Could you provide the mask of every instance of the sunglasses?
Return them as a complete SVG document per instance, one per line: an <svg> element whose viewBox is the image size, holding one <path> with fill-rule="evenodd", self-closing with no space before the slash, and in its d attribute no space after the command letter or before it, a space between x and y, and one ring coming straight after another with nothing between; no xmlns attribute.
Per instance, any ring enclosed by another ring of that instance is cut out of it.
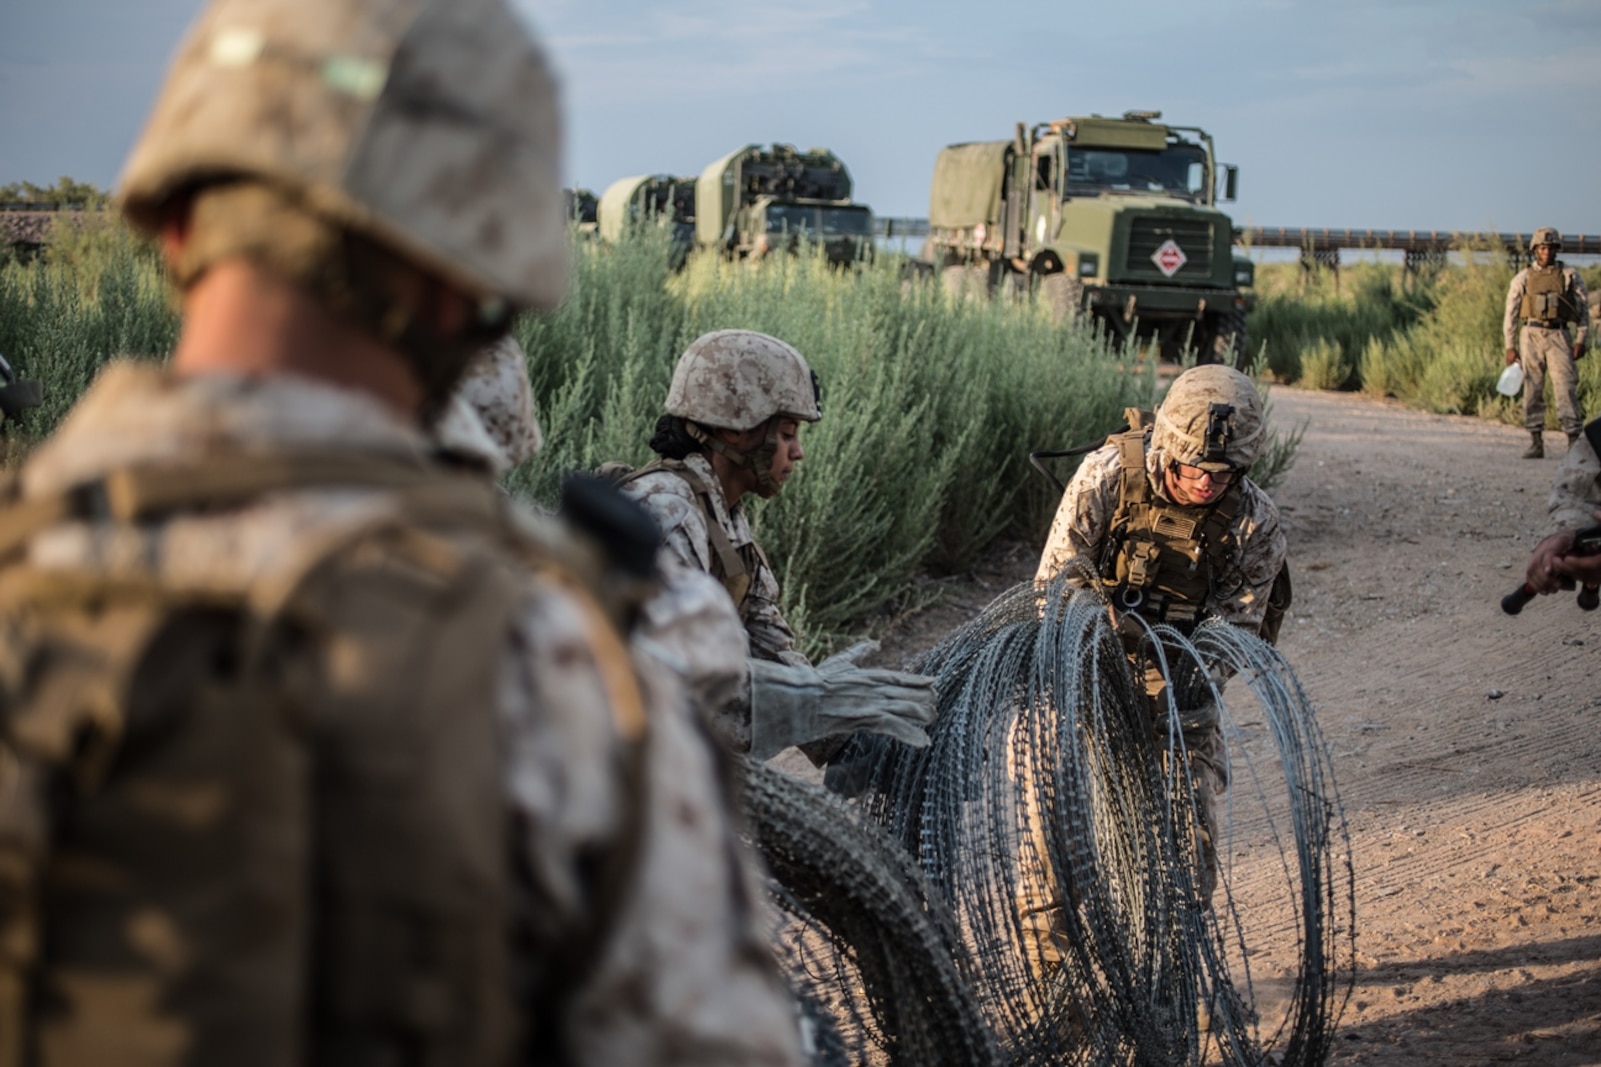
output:
<svg viewBox="0 0 1601 1067"><path fill-rule="evenodd" d="M1181 481L1198 482L1204 477L1209 477L1213 483L1220 486L1227 485L1236 477L1236 471L1225 471L1219 472L1209 471L1188 464L1175 462L1173 465L1176 475Z"/></svg>

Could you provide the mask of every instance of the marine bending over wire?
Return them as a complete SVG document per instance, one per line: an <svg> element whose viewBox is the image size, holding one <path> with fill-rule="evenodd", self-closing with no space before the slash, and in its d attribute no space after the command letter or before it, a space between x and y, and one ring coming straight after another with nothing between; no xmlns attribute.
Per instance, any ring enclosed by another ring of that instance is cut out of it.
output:
<svg viewBox="0 0 1601 1067"><path fill-rule="evenodd" d="M1153 419L1138 412L1127 431L1112 436L1084 460L1068 486L1056 516L1035 579L1039 585L1063 575L1070 586L1095 586L1106 596L1119 634L1151 703L1153 729L1166 733L1170 708L1177 711L1198 813L1203 899L1209 902L1217 884L1216 811L1230 782L1214 693L1227 677L1211 664L1206 673L1153 637L1152 626L1167 625L1188 636L1205 619L1215 618L1275 640L1289 598L1286 545L1275 504L1245 474L1262 449L1266 428L1262 401L1252 380L1233 368L1210 364L1190 369L1175 380Z"/></svg>

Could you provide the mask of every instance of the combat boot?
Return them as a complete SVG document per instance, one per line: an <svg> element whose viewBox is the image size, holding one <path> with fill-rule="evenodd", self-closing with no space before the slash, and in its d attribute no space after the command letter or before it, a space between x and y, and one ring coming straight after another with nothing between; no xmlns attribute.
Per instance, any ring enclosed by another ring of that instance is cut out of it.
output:
<svg viewBox="0 0 1601 1067"><path fill-rule="evenodd" d="M1531 444L1522 454L1522 459L1539 459L1544 457L1542 431L1530 431Z"/></svg>

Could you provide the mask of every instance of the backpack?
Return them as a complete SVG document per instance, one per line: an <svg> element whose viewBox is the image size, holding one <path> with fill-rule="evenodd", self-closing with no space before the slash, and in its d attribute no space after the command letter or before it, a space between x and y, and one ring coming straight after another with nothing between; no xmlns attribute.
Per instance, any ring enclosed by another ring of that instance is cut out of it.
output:
<svg viewBox="0 0 1601 1067"><path fill-rule="evenodd" d="M558 533L540 541L513 522L491 483L440 468L333 453L210 458L192 465L128 468L55 496L22 499L12 484L0 523L0 1065L128 1061L155 1064L505 1064L523 1037L509 933L514 927L496 696L509 625L530 566L540 582L560 587L587 612L633 794L646 720L631 665L599 598L586 594L585 557ZM186 589L165 578L157 563L125 572L40 570L24 565L21 552L39 532L75 518L111 519L118 530L176 513L240 506L269 491L376 488L373 506L322 524L268 573ZM620 883L631 846L595 860L594 896L607 899ZM601 935L603 902L593 931L573 937L575 947Z"/></svg>

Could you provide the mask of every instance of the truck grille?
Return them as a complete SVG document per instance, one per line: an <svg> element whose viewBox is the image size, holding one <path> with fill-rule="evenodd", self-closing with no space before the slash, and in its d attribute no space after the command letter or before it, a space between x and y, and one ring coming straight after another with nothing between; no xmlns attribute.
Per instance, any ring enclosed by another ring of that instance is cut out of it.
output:
<svg viewBox="0 0 1601 1067"><path fill-rule="evenodd" d="M1170 280L1176 282L1193 278L1208 279L1212 273L1213 253L1213 226L1209 220L1144 216L1133 219L1130 228L1127 259L1124 268L1130 273L1168 281L1152 259L1153 254L1170 238L1183 250L1186 261Z"/></svg>

